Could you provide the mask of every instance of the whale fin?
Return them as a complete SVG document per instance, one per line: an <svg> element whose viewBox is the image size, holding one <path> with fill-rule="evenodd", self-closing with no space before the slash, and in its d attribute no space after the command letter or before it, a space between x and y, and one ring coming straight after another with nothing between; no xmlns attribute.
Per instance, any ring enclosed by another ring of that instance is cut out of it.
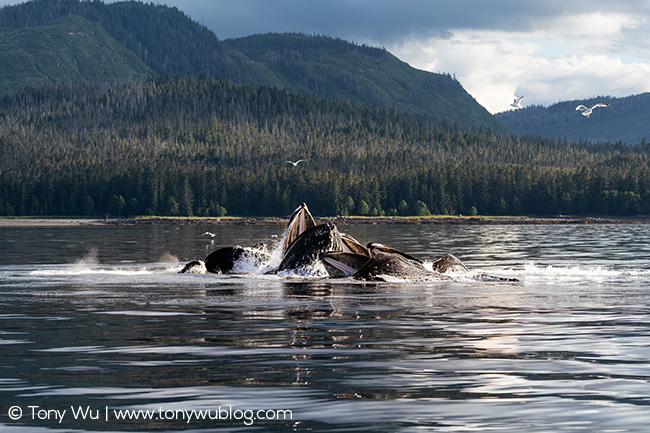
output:
<svg viewBox="0 0 650 433"><path fill-rule="evenodd" d="M179 272L180 273L184 273L203 274L207 272L207 270L204 262L200 260L193 260L185 265Z"/></svg>

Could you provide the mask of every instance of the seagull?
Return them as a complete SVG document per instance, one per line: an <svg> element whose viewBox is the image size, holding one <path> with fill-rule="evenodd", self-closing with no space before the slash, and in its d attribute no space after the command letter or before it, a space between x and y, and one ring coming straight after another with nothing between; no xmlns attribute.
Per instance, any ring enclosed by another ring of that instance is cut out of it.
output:
<svg viewBox="0 0 650 433"><path fill-rule="evenodd" d="M583 116L589 117L595 108L600 107L609 107L610 105L611 104L602 103L598 103L589 108L588 108L584 105L580 105L575 108L575 110L577 110L581 111Z"/></svg>
<svg viewBox="0 0 650 433"><path fill-rule="evenodd" d="M294 162L292 161L286 161L284 162L289 163L291 164L295 167L301 162L302 162L306 161L301 159Z"/></svg>
<svg viewBox="0 0 650 433"><path fill-rule="evenodd" d="M200 236L208 236L214 238L216 235L213 233L207 231L205 232Z"/></svg>
<svg viewBox="0 0 650 433"><path fill-rule="evenodd" d="M512 104L509 105L512 107L513 107L518 110L521 108L522 108L520 104L522 99L525 97L523 96L516 96Z"/></svg>

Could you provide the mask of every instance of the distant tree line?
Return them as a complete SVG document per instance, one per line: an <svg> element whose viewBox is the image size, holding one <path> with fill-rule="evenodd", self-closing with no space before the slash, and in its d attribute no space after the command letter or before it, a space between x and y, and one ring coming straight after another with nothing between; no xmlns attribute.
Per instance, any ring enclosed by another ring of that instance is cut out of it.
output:
<svg viewBox="0 0 650 433"><path fill-rule="evenodd" d="M0 215L28 215L131 216L144 214L198 216L244 215L249 216L279 216L288 214L302 201L317 215L413 215L440 214L543 215L563 214L620 215L650 214L650 148L644 143L633 147L616 144L593 145L464 131L440 124L428 117L297 94L271 88L203 77L169 76L120 83L52 85L28 89L0 97ZM295 167L285 161L297 159L308 161Z"/></svg>
<svg viewBox="0 0 650 433"><path fill-rule="evenodd" d="M619 98L602 96L585 100L560 102L547 107L536 105L529 105L523 109L498 113L495 117L501 121L519 135L531 135L552 138L560 137L574 141L587 141L592 143L603 142L620 142L630 144L646 143L650 138L650 92ZM599 102L612 104L610 108L596 109L587 119L574 109L579 103L590 107Z"/></svg>

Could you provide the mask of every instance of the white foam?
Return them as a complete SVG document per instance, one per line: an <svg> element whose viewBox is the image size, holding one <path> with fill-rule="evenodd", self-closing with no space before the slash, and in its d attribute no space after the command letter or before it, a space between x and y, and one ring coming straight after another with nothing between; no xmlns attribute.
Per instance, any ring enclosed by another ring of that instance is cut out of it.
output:
<svg viewBox="0 0 650 433"><path fill-rule="evenodd" d="M266 253L266 248L244 247L245 253L237 260L233 264L232 272L238 274L256 274L263 273L263 270L269 266L266 261L260 259L261 255Z"/></svg>
<svg viewBox="0 0 650 433"><path fill-rule="evenodd" d="M516 278L522 281L553 281L574 282L578 281L586 283L593 282L601 282L609 280L626 280L645 279L650 278L650 270L612 266L592 265L578 264L578 263L566 265L560 264L540 264L533 262L527 262L513 268L496 269L492 268L487 269L471 269L471 273L481 273L503 277Z"/></svg>
<svg viewBox="0 0 650 433"><path fill-rule="evenodd" d="M326 277L329 275L324 265L319 261L317 261L310 265L306 265L296 269L289 269L281 271L276 274L279 276L304 277L321 278Z"/></svg>
<svg viewBox="0 0 650 433"><path fill-rule="evenodd" d="M37 270L29 272L30 275L57 276L84 275L122 275L126 276L131 275L150 275L154 273L151 269L141 268L99 268L77 267L71 267L73 268L59 269L51 269Z"/></svg>
<svg viewBox="0 0 650 433"><path fill-rule="evenodd" d="M527 276L531 276L548 277L552 278L557 277L579 277L588 279L595 277L615 277L623 275L624 271L601 266L585 266L576 264L571 266L547 265L538 265L532 262L524 263L523 274Z"/></svg>

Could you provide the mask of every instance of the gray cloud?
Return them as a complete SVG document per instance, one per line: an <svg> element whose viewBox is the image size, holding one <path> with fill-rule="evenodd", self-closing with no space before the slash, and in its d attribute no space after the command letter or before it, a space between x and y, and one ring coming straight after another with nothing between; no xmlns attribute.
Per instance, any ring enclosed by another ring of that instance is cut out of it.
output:
<svg viewBox="0 0 650 433"><path fill-rule="evenodd" d="M538 30L543 27L546 21L562 15L599 11L606 12L610 11L623 12L633 9L637 14L640 8L650 9L642 3L630 2L631 4L601 0L590 0L589 3L560 0L538 2L515 0L453 0L278 0L165 0L161 3L178 7L194 19L210 28L221 38L239 37L257 33L278 32L301 32L311 34L323 34L353 41L375 41L381 44L393 44L409 38L421 38L447 35L453 29L498 30L508 32L522 32Z"/></svg>
<svg viewBox="0 0 650 433"><path fill-rule="evenodd" d="M201 23L212 29L221 38L239 37L257 33L276 32L297 32L323 34L353 41L375 41L382 44L394 43L407 38L419 38L445 35L452 28L503 29L520 30L532 25L531 16L537 17L549 15L553 10L534 4L523 9L519 0L504 0L496 2L465 0L387 0L383 1L369 0L327 0L323 1L305 0L165 0L165 4L176 6Z"/></svg>
<svg viewBox="0 0 650 433"><path fill-rule="evenodd" d="M453 29L495 30L506 32L526 32L542 29L548 20L568 14L615 11L621 13L629 12L650 14L649 2L613 2L609 0L569 1L563 0L527 1L515 0L336 0L159 0L158 3L177 7L196 21L212 29L219 38L223 39L270 32L300 32L310 34L322 34L357 42L371 41L386 45L399 43L407 39L418 39L448 36ZM25 2L20 0L0 0L0 6ZM104 0L109 3L119 0Z"/></svg>

